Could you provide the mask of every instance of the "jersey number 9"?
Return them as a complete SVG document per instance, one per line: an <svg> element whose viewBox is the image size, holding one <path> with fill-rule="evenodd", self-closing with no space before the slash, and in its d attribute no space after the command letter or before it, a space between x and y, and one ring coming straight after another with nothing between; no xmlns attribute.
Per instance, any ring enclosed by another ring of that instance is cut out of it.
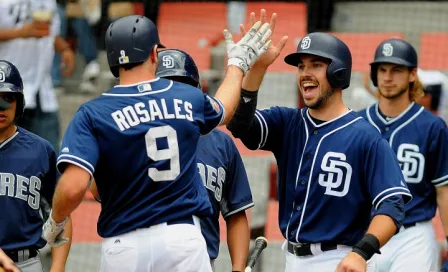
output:
<svg viewBox="0 0 448 272"><path fill-rule="evenodd" d="M148 168L148 174L151 179L156 182L167 181L171 181L176 179L180 173L179 150L177 136L177 132L170 126L162 126L158 127L154 127L149 129L145 136L145 140L146 144L147 154L150 159L154 161L166 160L170 160L170 170L159 170L155 168ZM167 138L168 149L158 150L156 140L158 138Z"/></svg>

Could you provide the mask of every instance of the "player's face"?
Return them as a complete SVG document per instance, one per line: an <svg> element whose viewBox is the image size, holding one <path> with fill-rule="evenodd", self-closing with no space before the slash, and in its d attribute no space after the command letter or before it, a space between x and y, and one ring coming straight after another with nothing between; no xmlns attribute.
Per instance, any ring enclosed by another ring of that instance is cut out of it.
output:
<svg viewBox="0 0 448 272"><path fill-rule="evenodd" d="M301 94L304 100L306 106L312 109L317 109L321 107L328 99L333 94L333 90L328 81L326 74L329 62L327 60L322 58L310 55L304 55L301 57L301 61L298 65L298 83Z"/></svg>
<svg viewBox="0 0 448 272"><path fill-rule="evenodd" d="M15 95L11 93L0 93L0 98L7 102L10 106L8 109L4 110L0 110L0 133L7 129L8 128L13 124L15 118L16 104L17 104Z"/></svg>
<svg viewBox="0 0 448 272"><path fill-rule="evenodd" d="M395 99L402 96L408 92L409 88L409 84L415 80L415 73L411 72L407 67L401 65L391 64L385 64L387 63L378 65L377 75L378 85L379 92L381 96L387 99Z"/></svg>

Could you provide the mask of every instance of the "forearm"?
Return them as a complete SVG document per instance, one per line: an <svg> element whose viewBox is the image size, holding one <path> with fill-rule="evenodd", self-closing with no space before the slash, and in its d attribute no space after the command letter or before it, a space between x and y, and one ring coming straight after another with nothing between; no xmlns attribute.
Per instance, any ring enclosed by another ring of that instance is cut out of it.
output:
<svg viewBox="0 0 448 272"><path fill-rule="evenodd" d="M4 42L18 38L22 38L21 37L20 29L14 28L12 29L0 29L0 42Z"/></svg>
<svg viewBox="0 0 448 272"><path fill-rule="evenodd" d="M70 217L69 217L67 222L65 226L64 236L65 238L69 238L68 242L63 245L64 246L57 247L53 247L52 250L52 260L51 271L64 271L71 246L72 236L72 221Z"/></svg>
<svg viewBox="0 0 448 272"><path fill-rule="evenodd" d="M242 83L243 73L241 69L232 65L228 67L228 68L223 82L216 93L215 98L221 101L224 107L225 111L225 115L224 120L222 124L224 125L228 123L231 119L234 114L240 98L241 87Z"/></svg>
<svg viewBox="0 0 448 272"><path fill-rule="evenodd" d="M380 246L381 247L385 245L392 237L396 232L397 228L393 219L389 216L380 214L381 215L376 215L372 220L367 232L368 233L373 235L378 239Z"/></svg>
<svg viewBox="0 0 448 272"><path fill-rule="evenodd" d="M53 220L57 222L62 222L66 218L79 206L83 199L85 194L89 187L90 174L83 169L77 166L73 165L69 165L66 169L64 173L60 178L54 194L53 201L52 214Z"/></svg>
<svg viewBox="0 0 448 272"><path fill-rule="evenodd" d="M250 69L247 73L244 78L242 84L242 89L249 91L258 91L260 87L267 69L263 67L257 66L256 65Z"/></svg>
<svg viewBox="0 0 448 272"><path fill-rule="evenodd" d="M232 271L244 271L247 258L249 250L250 234L248 223L246 216L244 211L231 216L227 221L227 241L230 255L232 263Z"/></svg>
<svg viewBox="0 0 448 272"><path fill-rule="evenodd" d="M56 36L55 39L54 43L54 47L56 52L59 53L63 52L64 50L71 49L70 46L71 45L60 36Z"/></svg>
<svg viewBox="0 0 448 272"><path fill-rule="evenodd" d="M445 235L448 237L448 186L439 186L441 187L436 187L437 199L437 203L439 211L439 213L442 223Z"/></svg>
<svg viewBox="0 0 448 272"><path fill-rule="evenodd" d="M61 222L71 214L80 204L87 190L87 187L83 190L73 188L70 184L64 184L61 177L60 183L58 186L54 196L53 203L52 215L53 219L57 222Z"/></svg>

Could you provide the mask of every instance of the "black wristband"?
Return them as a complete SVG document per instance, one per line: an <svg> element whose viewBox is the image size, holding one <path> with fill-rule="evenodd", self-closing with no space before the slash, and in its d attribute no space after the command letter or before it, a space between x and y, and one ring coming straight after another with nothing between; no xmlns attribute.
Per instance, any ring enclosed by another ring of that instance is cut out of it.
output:
<svg viewBox="0 0 448 272"><path fill-rule="evenodd" d="M378 238L371 234L366 234L353 248L352 252L354 252L358 254L366 260L366 261L370 259L375 253L380 254L381 254L380 250L380 244Z"/></svg>
<svg viewBox="0 0 448 272"><path fill-rule="evenodd" d="M446 236L446 239L448 243L448 236Z"/></svg>

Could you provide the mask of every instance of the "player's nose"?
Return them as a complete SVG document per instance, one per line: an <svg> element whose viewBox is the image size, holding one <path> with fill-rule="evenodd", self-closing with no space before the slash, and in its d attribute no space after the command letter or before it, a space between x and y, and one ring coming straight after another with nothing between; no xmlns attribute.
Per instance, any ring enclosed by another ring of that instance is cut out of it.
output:
<svg viewBox="0 0 448 272"><path fill-rule="evenodd" d="M0 97L0 111L3 111L9 109L10 105L3 97Z"/></svg>

